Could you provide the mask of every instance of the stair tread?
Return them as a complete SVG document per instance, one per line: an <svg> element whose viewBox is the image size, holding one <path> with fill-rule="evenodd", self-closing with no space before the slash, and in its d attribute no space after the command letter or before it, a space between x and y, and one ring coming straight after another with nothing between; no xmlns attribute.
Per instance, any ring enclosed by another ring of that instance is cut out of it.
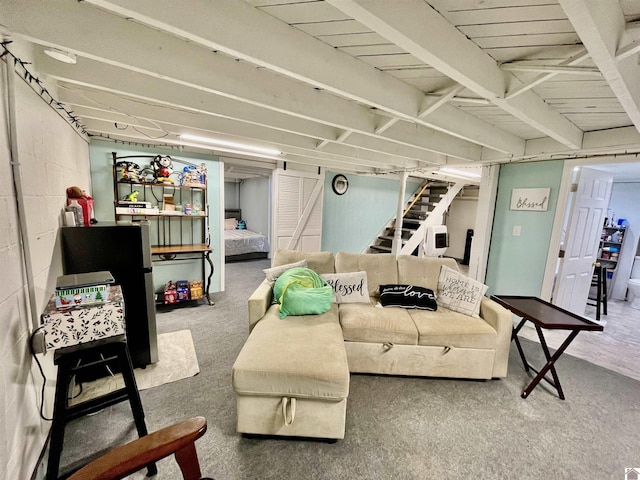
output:
<svg viewBox="0 0 640 480"><path fill-rule="evenodd" d="M393 251L391 247L387 247L375 245L373 245L369 247L370 249L382 251L389 252Z"/></svg>
<svg viewBox="0 0 640 480"><path fill-rule="evenodd" d="M376 238L383 240L393 241L395 236L385 235L381 236L379 236ZM405 243L409 239L403 238L401 238L402 242Z"/></svg>

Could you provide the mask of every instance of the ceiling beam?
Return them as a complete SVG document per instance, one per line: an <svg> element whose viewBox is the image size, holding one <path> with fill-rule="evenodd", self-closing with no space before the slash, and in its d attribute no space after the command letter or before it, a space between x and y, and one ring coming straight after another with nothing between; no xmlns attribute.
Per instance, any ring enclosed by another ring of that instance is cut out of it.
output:
<svg viewBox="0 0 640 480"><path fill-rule="evenodd" d="M194 0L187 9L178 2L158 2L151 0L139 0L134 3L121 0L85 0L85 2L176 36L260 66L275 72L390 113L397 117L412 121L468 141L504 152L517 153L524 149L524 140L482 120L471 121L471 115L451 105L443 107L444 113L450 118L443 123L431 118L421 119L417 114L425 94L416 88L286 24L244 2L233 0ZM472 131L464 128L473 123ZM342 75L334 75L339 70Z"/></svg>
<svg viewBox="0 0 640 480"><path fill-rule="evenodd" d="M38 61L38 69L42 72L88 84L115 85L111 90L125 92L130 89L132 95L145 96L145 92L152 91L158 99L175 98L175 103L189 105L197 109L198 102L211 106L208 113L215 114L219 107L221 116L235 117L235 104L242 102L237 108L238 114L245 121L267 124L269 111L274 113L274 124L288 131L334 141L342 130L351 130L390 141L390 147L398 143L467 160L478 160L481 156L481 147L476 144L455 138L424 126L417 129L408 124L399 129L402 139L386 133L383 137L374 133L380 117L365 107L314 89L297 82L221 55L212 54L204 49L86 6L80 13L76 9L83 7L68 2L54 6L39 2L32 15L26 15L21 9L12 10L0 4L0 15L13 31L37 43L54 46L72 51L79 56L77 65L65 65L41 55ZM100 30L105 26L119 34L109 33L110 41L105 43L99 36L108 34ZM89 32L84 30L84 25L95 23L100 31ZM319 133L310 123L320 123L326 133ZM92 14L82 21L74 20L88 13ZM145 45L146 49L130 48L139 44ZM72 26L78 24L83 26L78 30ZM252 108L256 108L256 116L252 115ZM33 0L24 0L29 5Z"/></svg>
<svg viewBox="0 0 640 480"><path fill-rule="evenodd" d="M120 130L114 128L112 124L95 120L89 120L90 131L92 131L95 138L103 138L106 140L116 140L124 142L130 142L145 145L153 145L181 150L215 155L228 157L232 154L218 150L214 147L209 149L190 146L180 146L177 142L170 142L163 138L152 138L154 131L140 129L144 134L132 129ZM302 154L290 154L280 160L300 164L309 165L355 172L377 172L380 170L376 167L368 167L364 165L347 163L330 159L313 157ZM257 157L252 157L249 152L245 155L240 155L240 158L259 160ZM265 159L265 162L271 162L271 160Z"/></svg>
<svg viewBox="0 0 640 480"><path fill-rule="evenodd" d="M633 126L629 126L596 131L585 132L583 146L579 151L572 150L552 139L547 137L543 138L528 140L525 154L521 156L506 157L491 151L486 151L486 155L482 158L482 163L500 163L518 161L554 160L589 156L633 154L640 153L640 132Z"/></svg>
<svg viewBox="0 0 640 480"><path fill-rule="evenodd" d="M505 98L510 99L517 96L558 75L558 72L550 72L538 76L535 78L523 84L521 83L510 87ZM581 51L558 64L558 66L572 66L577 65L590 57L588 53L584 48Z"/></svg>
<svg viewBox="0 0 640 480"><path fill-rule="evenodd" d="M620 45L627 45L631 38L627 33L623 12L618 1L586 0L560 0L560 4L584 45L589 52L593 61L599 69L638 131L640 131L640 70L636 57L628 57L618 61L616 57L616 52Z"/></svg>
<svg viewBox="0 0 640 480"><path fill-rule="evenodd" d="M148 102L167 106L167 110L193 111L192 116L196 121L196 113L204 113L208 115L230 120L231 124L238 121L255 126L260 126L313 138L317 144L317 139L334 141L340 137L340 130L335 128L233 100L210 93L184 86L177 86L172 82L104 64L99 62L81 58L76 65L68 65L49 58L42 54L37 54L35 58L36 66L53 78L72 84L96 89L92 96L94 105L117 100L118 96L124 95L138 100L138 105L143 108ZM369 136L378 153L427 161L435 154L425 147L436 144L444 134L420 126L416 129L409 125L394 133L395 140L391 140L390 136L384 137ZM469 143L459 142L461 147L454 150L457 155L470 160L478 160L480 156L480 147ZM82 99L62 88L62 98L83 103ZM100 98L97 89L116 94L115 98L110 96ZM138 106L132 104L132 109L123 111L123 113L134 111ZM446 147L444 154L451 153ZM90 100L84 99L84 105ZM447 140L455 140L447 136ZM115 108L113 104L105 103Z"/></svg>
<svg viewBox="0 0 640 480"><path fill-rule="evenodd" d="M524 92L516 98L505 99L506 84L518 84L518 80L510 74L501 71L495 60L459 31L427 3L422 0L403 0L403 8L398 8L394 2L375 0L327 0L328 2L389 40L459 83L485 98L512 115L543 133L574 149L580 148L582 141L582 131L566 118L554 110L532 91Z"/></svg>
<svg viewBox="0 0 640 480"><path fill-rule="evenodd" d="M322 154L315 155L315 141L310 138L300 137L256 126L248 126L241 123L209 116L194 116L189 113L172 110L148 104L137 104L126 98L107 94L102 94L100 101L108 102L117 111L136 111L135 118L125 115L113 116L113 112L107 111L101 115L99 110L94 110L88 118L107 123L120 122L125 126L129 125L140 129L153 138L168 134L165 138L169 140L178 140L178 136L183 133L194 133L205 136L210 135L226 140L250 143L256 146L268 146L275 147L285 152L313 155L317 158L327 158ZM399 166L414 167L420 164L417 160L397 156L387 155L361 149L347 145L336 145L326 152L332 154L334 159L345 162L379 168L383 168L389 164ZM90 129L96 126L95 122L83 119L86 127ZM101 129L102 133L113 133L112 129ZM260 140L267 141L269 145L257 144ZM144 126L142 120L151 120ZM150 131L143 130L150 127Z"/></svg>
<svg viewBox="0 0 640 480"><path fill-rule="evenodd" d="M640 40L635 40L637 41L633 41L617 50L615 56L618 61L624 60L626 58L640 53Z"/></svg>

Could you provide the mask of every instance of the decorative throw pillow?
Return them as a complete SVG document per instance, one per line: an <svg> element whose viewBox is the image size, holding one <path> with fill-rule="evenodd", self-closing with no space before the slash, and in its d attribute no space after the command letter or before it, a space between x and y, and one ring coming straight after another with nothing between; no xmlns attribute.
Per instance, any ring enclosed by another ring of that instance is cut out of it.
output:
<svg viewBox="0 0 640 480"><path fill-rule="evenodd" d="M442 265L438 281L437 301L439 305L443 306L451 310L471 316L479 317L480 303L488 287L481 283L445 266Z"/></svg>
<svg viewBox="0 0 640 480"><path fill-rule="evenodd" d="M298 267L307 267L307 263L306 258L297 262L278 266L269 268L262 271L266 274L266 279L273 284L282 273L291 268Z"/></svg>
<svg viewBox="0 0 640 480"><path fill-rule="evenodd" d="M235 230L238 222L237 219L233 218L228 218L224 220L224 230Z"/></svg>
<svg viewBox="0 0 640 480"><path fill-rule="evenodd" d="M398 284L390 284L386 285L380 285L380 302L383 307L399 307L403 308L436 311L437 307L436 297L433 290L418 286Z"/></svg>
<svg viewBox="0 0 640 480"><path fill-rule="evenodd" d="M359 272L353 272L330 274L322 274L321 277L333 288L335 297L335 303L359 303L363 302L368 303L370 302L368 290L367 275L364 270Z"/></svg>

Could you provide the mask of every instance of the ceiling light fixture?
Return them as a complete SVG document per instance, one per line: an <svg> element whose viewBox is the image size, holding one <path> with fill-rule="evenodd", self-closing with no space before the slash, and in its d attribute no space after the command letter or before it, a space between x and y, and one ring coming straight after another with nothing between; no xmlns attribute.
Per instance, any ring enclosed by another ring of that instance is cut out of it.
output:
<svg viewBox="0 0 640 480"><path fill-rule="evenodd" d="M62 50L54 48L45 48L44 51L45 54L59 61L69 64L76 64L77 60L76 55L72 53Z"/></svg>
<svg viewBox="0 0 640 480"><path fill-rule="evenodd" d="M440 173L449 174L462 177L464 178L477 179L481 178L481 174L479 173L463 170L456 169L454 168L444 167L439 169L436 173Z"/></svg>
<svg viewBox="0 0 640 480"><path fill-rule="evenodd" d="M188 134L180 134L180 140L183 141L193 142L190 146L199 146L205 148L212 148L211 146L220 150L218 147L228 147L241 150L242 151L235 151L232 153L245 153L252 152L275 156L282 155L281 151L275 149L260 147L222 140L215 139Z"/></svg>

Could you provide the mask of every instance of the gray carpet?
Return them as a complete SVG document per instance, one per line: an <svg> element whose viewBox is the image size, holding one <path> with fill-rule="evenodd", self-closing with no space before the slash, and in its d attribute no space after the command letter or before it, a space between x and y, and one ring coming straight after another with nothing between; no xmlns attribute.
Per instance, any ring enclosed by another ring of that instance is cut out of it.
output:
<svg viewBox="0 0 640 480"><path fill-rule="evenodd" d="M208 432L197 443L203 474L217 479L503 479L624 479L625 467L640 466L640 382L565 354L556 366L568 400L562 401L548 385L541 385L524 401L519 394L530 378L521 365L516 349L512 347L508 377L500 380L474 381L366 375L352 375L347 410L346 438L334 444L312 441L276 439L247 439L235 433L235 401L231 385L231 367L247 335L246 299L262 279L261 269L269 266L266 260L227 264L227 291L214 295L216 305L176 309L158 314L158 332L191 329L200 366L199 375L141 392L150 431L197 414L208 419ZM127 403L122 403L90 417L81 418L68 425L63 460L67 467L83 463L89 454L136 437ZM159 462L159 480L181 478L173 458ZM532 363L540 365L543 360L539 345L525 340L521 341ZM141 473L132 478L145 478Z"/></svg>

